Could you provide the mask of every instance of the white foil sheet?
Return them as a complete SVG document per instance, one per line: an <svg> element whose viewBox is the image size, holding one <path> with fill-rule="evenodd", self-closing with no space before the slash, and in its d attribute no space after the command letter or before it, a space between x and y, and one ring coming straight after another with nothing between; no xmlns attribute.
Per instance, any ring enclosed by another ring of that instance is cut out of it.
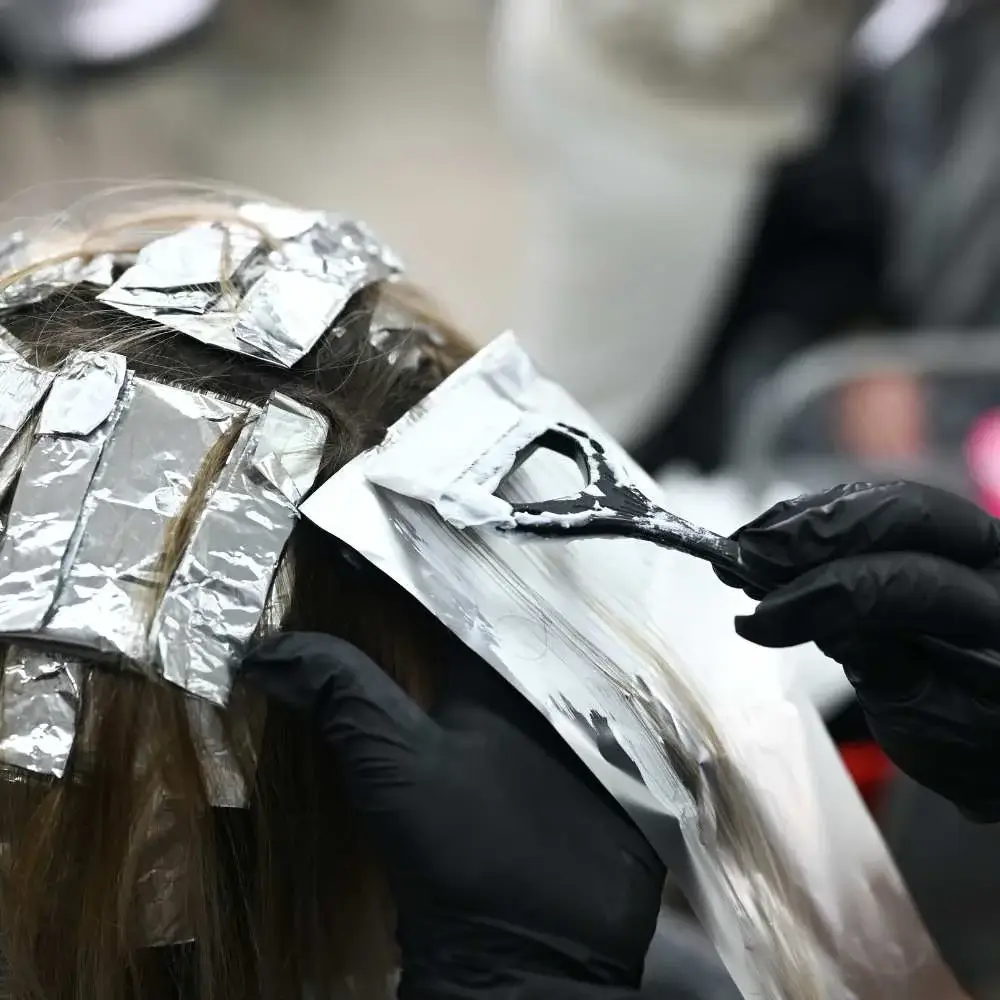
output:
<svg viewBox="0 0 1000 1000"><path fill-rule="evenodd" d="M232 679L230 670L261 621L275 572L297 517L296 506L316 478L327 434L326 422L315 413L280 395L273 397L258 420L243 431L213 491L159 609L153 630L153 640L164 677L200 698L222 706L227 701Z"/></svg>
<svg viewBox="0 0 1000 1000"><path fill-rule="evenodd" d="M135 265L98 299L127 313L159 323L216 347L290 368L313 348L355 294L372 283L390 278L401 270L403 264L363 224L323 214L251 203L240 211L250 225L223 223L196 226L145 245Z"/></svg>
<svg viewBox="0 0 1000 1000"><path fill-rule="evenodd" d="M62 777L74 743L84 667L76 661L44 652L11 647L6 654L0 686L0 764L55 777Z"/></svg>
<svg viewBox="0 0 1000 1000"><path fill-rule="evenodd" d="M936 1000L963 995L938 955L860 798L814 710L786 682L766 651L745 643L734 658L731 620L703 598L687 599L684 584L692 559L635 539L514 542L490 527L455 528L446 518L470 525L489 523L492 512L483 510L481 485L491 477L499 484L517 449L542 427L561 422L582 429L603 443L613 464L650 498L660 501L657 487L563 390L539 377L509 334L489 345L391 429L383 445L355 459L304 502L301 513L348 545L404 588L529 699L634 818L687 894L744 996L774 1000ZM540 452L509 478L506 498L517 501L564 496L581 488L579 471ZM725 830L759 823L760 855L738 854ZM796 954L798 990L790 994L775 966L778 941ZM731 774L727 787L740 789L741 805L717 797L718 774ZM782 860L782 881L756 865L771 853ZM463 468L473 470L475 489L453 491ZM371 482L373 469L390 490ZM463 494L474 508L462 511Z"/></svg>

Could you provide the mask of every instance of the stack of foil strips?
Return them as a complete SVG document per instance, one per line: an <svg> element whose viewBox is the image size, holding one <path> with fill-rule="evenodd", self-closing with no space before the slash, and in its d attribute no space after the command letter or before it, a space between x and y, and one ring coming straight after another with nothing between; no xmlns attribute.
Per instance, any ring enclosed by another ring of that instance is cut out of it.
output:
<svg viewBox="0 0 1000 1000"><path fill-rule="evenodd" d="M5 490L20 471L0 547L0 640L9 643L0 698L0 764L61 777L74 742L84 663L165 678L192 695L192 729L201 741L214 804L242 805L242 777L225 760L225 745L210 707L228 702L233 666L262 621L271 585L303 497L317 475L328 430L323 417L276 393L263 408L231 402L138 378L115 353L75 352L55 373L39 372L13 351L0 354L0 469ZM192 526L177 544L170 539L189 503L196 512Z"/></svg>
<svg viewBox="0 0 1000 1000"><path fill-rule="evenodd" d="M113 273L116 260L111 253L103 253L92 256L78 255L67 257L59 253L57 248L52 247L52 261L39 264L39 259L46 256L46 247L35 245L23 232L14 232L0 246L0 274L6 277L0 285L0 310L10 310L34 304L78 284L107 288L113 283Z"/></svg>
<svg viewBox="0 0 1000 1000"><path fill-rule="evenodd" d="M404 267L398 256L375 237L365 224L326 213L248 202L232 210L225 220L200 222L150 241L138 251L87 253L85 244L70 252L56 241L36 241L17 231L0 243L0 314L31 306L78 286L89 286L100 301L122 312L177 331L212 346L285 367L292 367L314 348L326 332L342 333L345 308L354 296L374 284L399 280ZM401 306L381 298L370 320L369 343L394 366L415 370L427 361L427 345L440 345L440 335Z"/></svg>
<svg viewBox="0 0 1000 1000"><path fill-rule="evenodd" d="M237 222L198 224L147 244L139 252L134 264L98 296L99 300L128 314L150 320L211 345L289 368L311 351L344 310L351 298L369 285L392 278L403 269L400 260L361 223L321 213L249 203L239 209Z"/></svg>

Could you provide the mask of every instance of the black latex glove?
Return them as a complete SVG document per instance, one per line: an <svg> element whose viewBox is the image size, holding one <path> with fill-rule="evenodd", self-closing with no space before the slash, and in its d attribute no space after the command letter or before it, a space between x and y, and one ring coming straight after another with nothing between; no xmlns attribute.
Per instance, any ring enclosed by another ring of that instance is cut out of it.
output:
<svg viewBox="0 0 1000 1000"><path fill-rule="evenodd" d="M375 663L350 644L323 634L288 633L264 642L244 663L244 675L269 696L309 715L342 764L348 791L385 863L398 909L398 937L402 959L401 1000L456 997L619 997L639 986L645 953L656 923L666 871L643 836L535 709L474 654L457 644L449 654L444 685L432 714L425 714Z"/></svg>
<svg viewBox="0 0 1000 1000"><path fill-rule="evenodd" d="M787 647L811 641L844 666L875 737L895 763L916 780L952 800L974 819L1000 821L1000 524L972 503L943 491L907 482L878 486L856 484L778 504L734 534L748 567L776 585L759 603L754 614L737 619L737 631L746 638L767 647ZM737 587L740 583L719 573L724 582Z"/></svg>

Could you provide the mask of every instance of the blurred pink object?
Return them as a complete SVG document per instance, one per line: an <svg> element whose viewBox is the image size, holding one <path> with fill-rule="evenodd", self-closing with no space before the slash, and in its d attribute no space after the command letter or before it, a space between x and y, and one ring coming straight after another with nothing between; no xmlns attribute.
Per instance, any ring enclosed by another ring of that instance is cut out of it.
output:
<svg viewBox="0 0 1000 1000"><path fill-rule="evenodd" d="M965 447L966 462L977 491L979 503L993 516L1000 517L1000 408L995 408L988 411L976 421L966 440Z"/></svg>
<svg viewBox="0 0 1000 1000"><path fill-rule="evenodd" d="M922 388L918 380L907 374L885 374L856 380L843 389L840 406L840 441L852 456L870 462L906 462L920 457L926 447L926 407Z"/></svg>

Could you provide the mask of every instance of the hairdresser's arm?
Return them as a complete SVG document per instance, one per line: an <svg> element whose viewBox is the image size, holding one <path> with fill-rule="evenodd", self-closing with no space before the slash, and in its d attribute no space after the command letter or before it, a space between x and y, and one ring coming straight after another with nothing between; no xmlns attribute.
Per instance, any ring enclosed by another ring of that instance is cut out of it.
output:
<svg viewBox="0 0 1000 1000"><path fill-rule="evenodd" d="M432 713L425 713L371 660L353 646L327 635L290 633L265 642L245 661L244 674L272 698L308 714L341 762L348 790L386 864L398 912L398 940L402 955L401 1000L502 998L508 1000L619 1000L634 998L657 917L665 871L644 837L550 728L548 723L488 666L457 642L447 655L445 684Z"/></svg>
<svg viewBox="0 0 1000 1000"><path fill-rule="evenodd" d="M763 646L782 647L813 641L846 669L874 735L895 762L918 781L955 802L972 818L1000 821L1000 524L972 504L949 493L906 482L882 486L853 485L779 504L735 533L747 565L776 586L762 598L754 614L737 620L737 631ZM932 648L917 639L922 635L936 637Z"/></svg>

